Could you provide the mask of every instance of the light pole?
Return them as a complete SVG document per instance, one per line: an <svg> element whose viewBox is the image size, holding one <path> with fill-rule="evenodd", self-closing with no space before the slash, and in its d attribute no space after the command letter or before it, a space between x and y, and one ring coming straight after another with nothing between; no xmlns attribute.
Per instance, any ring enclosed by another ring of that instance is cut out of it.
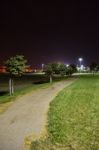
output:
<svg viewBox="0 0 99 150"><path fill-rule="evenodd" d="M83 60L83 58L78 58L78 60L80 63L80 73L81 71L81 64Z"/></svg>
<svg viewBox="0 0 99 150"><path fill-rule="evenodd" d="M44 69L44 64L42 64L42 72Z"/></svg>

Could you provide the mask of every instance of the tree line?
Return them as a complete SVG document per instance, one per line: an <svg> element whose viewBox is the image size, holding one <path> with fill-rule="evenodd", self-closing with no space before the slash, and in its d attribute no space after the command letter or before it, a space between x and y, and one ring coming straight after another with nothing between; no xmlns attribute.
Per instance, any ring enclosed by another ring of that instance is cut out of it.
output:
<svg viewBox="0 0 99 150"><path fill-rule="evenodd" d="M70 76L74 73L77 72L76 65L75 64L71 64L68 66L67 67L64 63L56 62L52 62L54 63L50 63L45 65L43 70L45 73L46 74L50 77L50 82L51 84L53 75L59 75L63 76L67 75Z"/></svg>
<svg viewBox="0 0 99 150"><path fill-rule="evenodd" d="M24 57L23 55L17 55L15 56L10 58L3 64L6 66L7 70L7 73L8 71L10 75L9 84L9 92L11 96L14 92L13 80L13 76L21 76L24 72L25 68L29 65L27 65L27 61ZM67 66L63 63L57 62L51 62L53 63L49 63L45 65L44 65L43 69L43 73L44 71L46 75L49 76L49 80L51 84L52 82L54 74L55 75L59 75L63 77L63 76L68 75L66 76L70 76L74 73L77 72L77 69L75 64L71 64ZM93 74L99 71L99 64L95 63L97 62L92 62L90 65L90 70Z"/></svg>
<svg viewBox="0 0 99 150"><path fill-rule="evenodd" d="M24 57L23 55L17 55L15 56L10 58L3 64L6 66L7 70L7 73L8 71L10 75L9 82L9 92L11 96L14 92L13 79L14 76L21 76L24 72L25 68L29 65L27 65L27 61ZM76 69L76 65L72 64L71 64L68 66L65 65L65 64L57 62L52 62L54 63L51 63L44 65L43 72L45 72L46 75L49 76L50 83L52 82L52 78L55 74L63 76L67 75L70 76L75 72L77 71Z"/></svg>
<svg viewBox="0 0 99 150"><path fill-rule="evenodd" d="M98 72L99 70L99 64L95 62L92 62L90 65L90 71L94 74Z"/></svg>

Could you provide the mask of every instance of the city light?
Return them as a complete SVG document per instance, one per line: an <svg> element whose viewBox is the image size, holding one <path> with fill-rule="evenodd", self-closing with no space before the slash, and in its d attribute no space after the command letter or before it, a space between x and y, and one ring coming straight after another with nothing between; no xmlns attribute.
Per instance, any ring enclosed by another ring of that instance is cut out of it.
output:
<svg viewBox="0 0 99 150"><path fill-rule="evenodd" d="M66 67L69 67L69 64L66 64Z"/></svg>
<svg viewBox="0 0 99 150"><path fill-rule="evenodd" d="M80 58L78 59L80 63L81 62L83 61L83 58Z"/></svg>
<svg viewBox="0 0 99 150"><path fill-rule="evenodd" d="M80 73L83 65L82 64L83 58L78 58L79 63L80 61L80 67L79 65L80 71Z"/></svg>
<svg viewBox="0 0 99 150"><path fill-rule="evenodd" d="M81 66L81 64L83 60L83 58L80 58L78 59L80 63L80 68Z"/></svg>

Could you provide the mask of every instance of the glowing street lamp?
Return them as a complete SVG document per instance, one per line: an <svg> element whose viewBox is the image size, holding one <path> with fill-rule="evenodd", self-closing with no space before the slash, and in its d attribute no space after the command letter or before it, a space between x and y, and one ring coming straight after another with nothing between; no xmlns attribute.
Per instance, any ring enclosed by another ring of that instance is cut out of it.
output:
<svg viewBox="0 0 99 150"><path fill-rule="evenodd" d="M81 64L83 60L83 58L78 58L78 60L80 63L80 72L81 70Z"/></svg>
<svg viewBox="0 0 99 150"><path fill-rule="evenodd" d="M69 66L69 64L66 64L67 69Z"/></svg>
<svg viewBox="0 0 99 150"><path fill-rule="evenodd" d="M83 60L83 58L80 58L78 59L80 63L80 68L81 66L81 64Z"/></svg>

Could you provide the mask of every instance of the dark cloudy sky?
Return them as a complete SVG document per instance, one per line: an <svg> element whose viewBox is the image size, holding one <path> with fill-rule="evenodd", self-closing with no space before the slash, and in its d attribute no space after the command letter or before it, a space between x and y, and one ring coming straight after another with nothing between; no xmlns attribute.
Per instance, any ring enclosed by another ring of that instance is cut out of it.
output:
<svg viewBox="0 0 99 150"><path fill-rule="evenodd" d="M91 62L91 61L95 61L99 62L99 6L98 2L94 0L87 1L69 0L59 0L61 1L55 0L51 1L33 0L25 0L15 1L11 2L6 0L3 0L0 4L0 64L8 58L17 54L21 54L25 55L31 65L35 67L41 66L42 63L46 63L52 61L61 61L65 63L77 63L78 57L84 57L84 63L87 64Z"/></svg>

